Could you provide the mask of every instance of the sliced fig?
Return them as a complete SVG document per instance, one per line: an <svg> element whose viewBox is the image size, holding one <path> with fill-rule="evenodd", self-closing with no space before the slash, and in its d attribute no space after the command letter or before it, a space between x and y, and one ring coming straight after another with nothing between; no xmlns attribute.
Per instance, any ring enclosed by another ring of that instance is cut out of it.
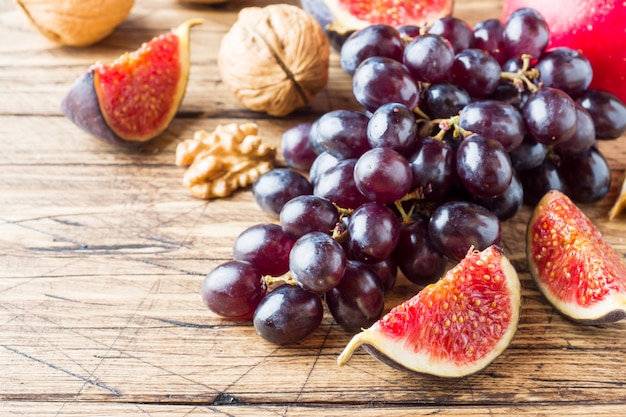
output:
<svg viewBox="0 0 626 417"><path fill-rule="evenodd" d="M78 126L96 137L115 144L129 144L145 142L158 136L169 126L181 103L187 86L190 63L189 33L191 27L202 22L198 18L186 22L169 32L158 36L143 45L136 51L124 54L111 63L95 63L72 86L62 101L61 108L64 114Z"/></svg>
<svg viewBox="0 0 626 417"><path fill-rule="evenodd" d="M584 213L561 191L551 190L541 199L535 208L527 228L527 255L530 272L536 284L545 297L557 310L570 319L586 324L597 324L617 321L626 317L626 267L615 250L604 238L600 231Z"/></svg>
<svg viewBox="0 0 626 417"><path fill-rule="evenodd" d="M338 363L341 367L347 363L357 348L361 346L374 357L393 367L414 373L429 374L441 377L460 377L475 373L483 369L501 354L509 345L517 330L521 306L521 289L517 273L501 249L496 246L491 246L482 251L470 250L464 258L438 281L427 286L412 298L395 307L369 328L355 335L338 358Z"/></svg>

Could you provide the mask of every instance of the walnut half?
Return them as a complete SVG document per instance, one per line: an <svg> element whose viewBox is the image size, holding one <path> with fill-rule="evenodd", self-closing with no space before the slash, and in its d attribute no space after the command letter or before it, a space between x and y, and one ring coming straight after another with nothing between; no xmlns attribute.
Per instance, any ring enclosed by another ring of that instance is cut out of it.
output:
<svg viewBox="0 0 626 417"><path fill-rule="evenodd" d="M178 144L176 151L176 165L188 167L183 176L183 185L188 188L193 196L203 199L228 196L237 189L250 185L263 174L269 171L275 166L276 148L263 143L258 134L258 126L252 122L239 125L234 123L226 125L219 125L213 132L199 131L195 132L193 139L187 139Z"/></svg>

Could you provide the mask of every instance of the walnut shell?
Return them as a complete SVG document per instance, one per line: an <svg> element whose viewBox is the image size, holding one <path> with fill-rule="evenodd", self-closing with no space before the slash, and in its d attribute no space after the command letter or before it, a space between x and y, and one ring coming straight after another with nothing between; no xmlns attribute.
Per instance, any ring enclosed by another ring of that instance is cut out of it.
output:
<svg viewBox="0 0 626 417"><path fill-rule="evenodd" d="M235 23L223 38L218 55L218 65L223 82L230 88L247 108L274 116L284 116L305 105L327 85L328 79L330 50L329 41L319 23L302 9L296 6L285 4L275 4L263 7L248 7L241 10Z"/></svg>
<svg viewBox="0 0 626 417"><path fill-rule="evenodd" d="M87 46L95 43L105 38L127 17L134 4L134 0L15 0L16 4L26 15L34 27L42 34L48 38L63 45L74 46Z"/></svg>

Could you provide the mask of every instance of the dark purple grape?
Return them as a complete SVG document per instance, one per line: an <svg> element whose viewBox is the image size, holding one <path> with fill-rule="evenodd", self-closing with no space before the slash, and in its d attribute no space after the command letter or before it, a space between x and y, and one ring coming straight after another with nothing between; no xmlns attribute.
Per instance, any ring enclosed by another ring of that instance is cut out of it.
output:
<svg viewBox="0 0 626 417"><path fill-rule="evenodd" d="M399 240L393 255L393 257L402 273L412 282L418 285L426 285L434 282L440 278L445 271L447 260L445 256L437 250L431 240L428 229L428 219L424 217L417 217L414 222L402 225Z"/></svg>
<svg viewBox="0 0 626 417"><path fill-rule="evenodd" d="M364 328L368 328L381 317L384 306L384 291L379 278L370 267L360 262L348 261L343 279L337 286L325 294L326 303L331 314L337 323L345 330L352 332L356 332Z"/></svg>
<svg viewBox="0 0 626 417"><path fill-rule="evenodd" d="M486 208L498 217L502 221L506 220L514 216L522 207L524 203L524 197L523 188L518 174L514 172L511 182L507 190L501 195L497 197L489 199L481 199L477 198L473 200L475 202Z"/></svg>
<svg viewBox="0 0 626 417"><path fill-rule="evenodd" d="M549 145L554 145L560 142L566 142L575 132L577 120L576 107L575 102L565 93L561 90L553 88L542 88L528 98L522 110L522 115L528 132L539 142Z"/></svg>
<svg viewBox="0 0 626 417"><path fill-rule="evenodd" d="M325 151L339 159L344 159L357 158L370 148L367 138L367 129L369 118L364 114L360 112L352 110L334 110L326 113L317 120L317 141L319 146Z"/></svg>
<svg viewBox="0 0 626 417"><path fill-rule="evenodd" d="M309 177L311 182L315 185L320 175L329 169L333 167L339 163L339 159L333 156L329 153L324 151L325 152L320 153L314 161L309 170Z"/></svg>
<svg viewBox="0 0 626 417"><path fill-rule="evenodd" d="M345 209L354 209L370 200L360 192L356 185L354 177L354 171L357 159L348 159L340 161L334 166L328 169L316 178L314 190L314 195L325 198L336 204L338 206Z"/></svg>
<svg viewBox="0 0 626 417"><path fill-rule="evenodd" d="M207 274L203 281L201 292L203 303L214 313L224 317L233 318L250 318L265 294L265 287L261 272L248 262L237 261L233 260L220 265Z"/></svg>
<svg viewBox="0 0 626 417"><path fill-rule="evenodd" d="M472 194L480 198L492 198L503 194L509 186L513 172L511 162L501 143L497 141L478 134L472 134L463 140L456 151L456 172L464 187Z"/></svg>
<svg viewBox="0 0 626 417"><path fill-rule="evenodd" d="M445 18L436 19L428 29L426 33L430 34L439 35L449 41L453 49L454 53L458 53L466 49L473 47L474 41L474 34L472 28L462 19L454 17L443 17Z"/></svg>
<svg viewBox="0 0 626 417"><path fill-rule="evenodd" d="M572 137L565 142L558 143L554 147L555 150L562 154L578 154L586 151L597 144L594 124L591 116L580 104L576 103L577 119L576 129Z"/></svg>
<svg viewBox="0 0 626 417"><path fill-rule="evenodd" d="M366 111L373 112L382 105L392 102L401 103L411 109L418 105L420 91L417 83L413 80L406 67L402 64L389 58L381 57L371 57L362 62L356 70L353 76L353 93L356 100Z"/></svg>
<svg viewBox="0 0 626 417"><path fill-rule="evenodd" d="M400 223L394 212L385 205L375 202L371 202L362 205L352 212L349 218L348 229L348 240L347 244L349 257L354 260L357 260L369 263L376 263L382 261L391 255L396 246L399 237L400 229Z"/></svg>
<svg viewBox="0 0 626 417"><path fill-rule="evenodd" d="M497 60L499 64L503 64L507 59L507 58L502 37L504 26L500 19L492 18L478 22L473 28L474 38L474 47L488 52Z"/></svg>
<svg viewBox="0 0 626 417"><path fill-rule="evenodd" d="M313 186L306 177L297 171L286 168L275 168L260 176L254 183L252 189L253 195L258 205L266 212L276 217L278 217L283 206L286 202L299 195L309 195L313 193Z"/></svg>
<svg viewBox="0 0 626 417"><path fill-rule="evenodd" d="M291 238L296 239L307 233L315 231L325 232L330 234L339 220L339 216L337 208L328 200L314 195L296 197L285 204L280 214L280 225L285 234Z"/></svg>
<svg viewBox="0 0 626 417"><path fill-rule="evenodd" d="M311 127L311 123L300 123L286 130L281 137L281 150L286 163L291 167L299 170L308 171L318 155L311 143L309 137Z"/></svg>
<svg viewBox="0 0 626 417"><path fill-rule="evenodd" d="M397 280L398 273L398 269L397 265L395 261L392 257L389 257L384 260L376 263L366 263L359 261L351 261L366 265L374 271L380 280L382 287L384 292L387 293L393 289Z"/></svg>
<svg viewBox="0 0 626 417"><path fill-rule="evenodd" d="M357 161L354 168L354 182L358 190L371 201L376 201L385 204L390 204L403 197L411 190L412 180L412 172L408 162L402 155L390 148L374 148L364 153Z"/></svg>
<svg viewBox="0 0 626 417"><path fill-rule="evenodd" d="M534 67L540 71L540 79L544 87L551 87L559 89L572 96L576 96L586 91L592 80L593 73L590 61L580 51L565 47L559 47L550 50L540 57Z"/></svg>
<svg viewBox="0 0 626 417"><path fill-rule="evenodd" d="M400 25L397 29L401 37L406 44L415 38L421 35L421 28L416 25L409 24L405 25Z"/></svg>
<svg viewBox="0 0 626 417"><path fill-rule="evenodd" d="M499 101L507 103L513 106L518 110L522 108L526 101L529 95L528 91L525 88L522 92L520 89L509 83L502 83L497 86L495 92L488 97L490 99Z"/></svg>
<svg viewBox="0 0 626 417"><path fill-rule="evenodd" d="M626 105L615 95L606 91L591 89L583 93L576 101L591 115L594 123L596 134L598 139L614 139L618 138L626 132Z"/></svg>
<svg viewBox="0 0 626 417"><path fill-rule="evenodd" d="M253 324L258 334L267 341L280 345L292 344L303 339L318 328L323 318L323 302L319 296L294 285L283 284L265 295L254 314Z"/></svg>
<svg viewBox="0 0 626 417"><path fill-rule="evenodd" d="M290 270L296 282L303 288L309 291L319 294L325 293L336 286L341 281L346 267L347 257L341 245L328 234L323 232L311 232L300 237L294 244L290 256Z"/></svg>
<svg viewBox="0 0 626 417"><path fill-rule="evenodd" d="M411 157L409 161L412 172L412 190L418 189L422 191L423 196L426 201L438 201L446 196L457 180L455 164L455 152L447 142L435 139L430 136L421 140L417 149Z"/></svg>
<svg viewBox="0 0 626 417"><path fill-rule="evenodd" d="M431 83L443 81L446 77L447 73L451 66L455 55L455 52L450 42L441 36L433 34L428 34L417 37L406 45L402 61L407 68L413 79L417 81Z"/></svg>
<svg viewBox="0 0 626 417"><path fill-rule="evenodd" d="M340 63L342 67L348 74L353 75L359 64L367 58L376 56L385 57L401 62L404 48L404 43L398 30L392 26L380 24L374 24L356 31L349 36L343 44L340 53Z"/></svg>
<svg viewBox="0 0 626 417"><path fill-rule="evenodd" d="M367 131L367 140L372 148L384 147L393 149L401 154L406 154L413 150L416 144L418 129L416 122L415 114L403 104L397 103L387 103L378 108L372 115L368 122Z"/></svg>
<svg viewBox="0 0 626 417"><path fill-rule="evenodd" d="M466 130L499 141L503 146L505 151L509 152L519 146L524 137L525 131L524 122L520 113L515 107L507 103L493 100L482 100L470 103L462 110L459 120L459 125Z"/></svg>
<svg viewBox="0 0 626 417"><path fill-rule="evenodd" d="M530 169L536 167L542 163L546 155L547 149L546 145L538 142L529 135L526 135L520 145L508 153L511 160L512 165L515 170L520 171Z"/></svg>
<svg viewBox="0 0 626 417"><path fill-rule="evenodd" d="M505 23L502 36L504 46L509 57L519 57L523 54L527 54L534 58L538 58L546 48L550 39L550 32L547 23L541 14L533 8L520 8L510 14Z"/></svg>
<svg viewBox="0 0 626 417"><path fill-rule="evenodd" d="M471 247L477 250L483 250L491 245L500 243L501 235L501 224L496 215L480 205L465 201L457 201L453 200L440 205L432 212L428 227L431 240L438 251L453 260L458 261L465 257Z"/></svg>
<svg viewBox="0 0 626 417"><path fill-rule="evenodd" d="M607 162L600 152L596 148L592 148L578 154L564 154L560 155L560 161L558 171L565 185L565 193L576 202L581 203L593 203L599 201L607 195L610 189L611 181L611 175L610 168Z"/></svg>
<svg viewBox="0 0 626 417"><path fill-rule="evenodd" d="M236 238L233 249L233 260L244 261L251 263L254 266L264 275L279 276L285 273L289 270L289 254L294 242L285 233L280 226L272 223L262 223L247 228Z"/></svg>
<svg viewBox="0 0 626 417"><path fill-rule="evenodd" d="M450 83L439 83L430 85L422 94L420 102L420 107L422 111L432 119L446 119L457 115L467 105L471 102L471 97L465 90Z"/></svg>
<svg viewBox="0 0 626 417"><path fill-rule="evenodd" d="M551 158L546 157L541 164L534 168L522 171L519 173L523 188L524 196L524 203L534 208L544 195L549 191L554 189L565 193L565 186L562 178L557 169L557 167Z"/></svg>
<svg viewBox="0 0 626 417"><path fill-rule="evenodd" d="M458 53L455 57L448 74L449 81L466 91L472 98L484 98L493 94L500 82L501 68L498 62L488 53L479 49L467 49Z"/></svg>

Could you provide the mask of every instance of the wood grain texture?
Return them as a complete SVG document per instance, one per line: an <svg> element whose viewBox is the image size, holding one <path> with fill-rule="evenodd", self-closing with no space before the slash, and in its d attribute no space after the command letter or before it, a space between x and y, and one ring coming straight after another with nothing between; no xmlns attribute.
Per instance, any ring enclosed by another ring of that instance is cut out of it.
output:
<svg viewBox="0 0 626 417"><path fill-rule="evenodd" d="M503 243L522 279L523 307L520 327L510 348L489 367L476 375L453 381L407 375L382 365L360 350L346 367L338 368L335 359L350 338L327 315L319 329L307 339L291 347L276 347L260 339L248 323L227 321L208 312L199 298L200 284L206 272L232 256L232 242L247 226L273 220L257 207L248 189L222 200L202 201L192 198L181 184L183 170L173 162L176 144L199 130L231 122L258 122L260 135L276 146L283 131L299 122L310 121L332 108L356 108L351 95L349 78L340 70L337 53L332 54L330 84L308 107L280 120L245 110L221 82L215 61L220 41L242 6L270 4L266 1L233 1L218 7L191 5L169 0L138 0L130 16L106 41L87 49L61 47L36 34L9 0L0 1L0 263L0 415L54 416L125 416L129 415L178 416L214 415L245 416L439 415L444 416L551 416L626 415L626 322L587 328L564 319L545 302L528 276L523 235L530 212L528 207L504 224ZM72 125L60 112L59 102L71 84L93 61L109 61L190 17L203 17L205 24L191 29L192 66L187 93L176 119L161 137L136 149L121 149L99 142ZM626 224L624 215L609 223L607 213L617 194L617 180L626 168L626 138L600 144L614 174L610 195L597 204L581 206L620 254L626 254ZM500 15L500 1L457 0L454 13L472 22ZM387 309L414 294L419 288L402 278L387 301Z"/></svg>

